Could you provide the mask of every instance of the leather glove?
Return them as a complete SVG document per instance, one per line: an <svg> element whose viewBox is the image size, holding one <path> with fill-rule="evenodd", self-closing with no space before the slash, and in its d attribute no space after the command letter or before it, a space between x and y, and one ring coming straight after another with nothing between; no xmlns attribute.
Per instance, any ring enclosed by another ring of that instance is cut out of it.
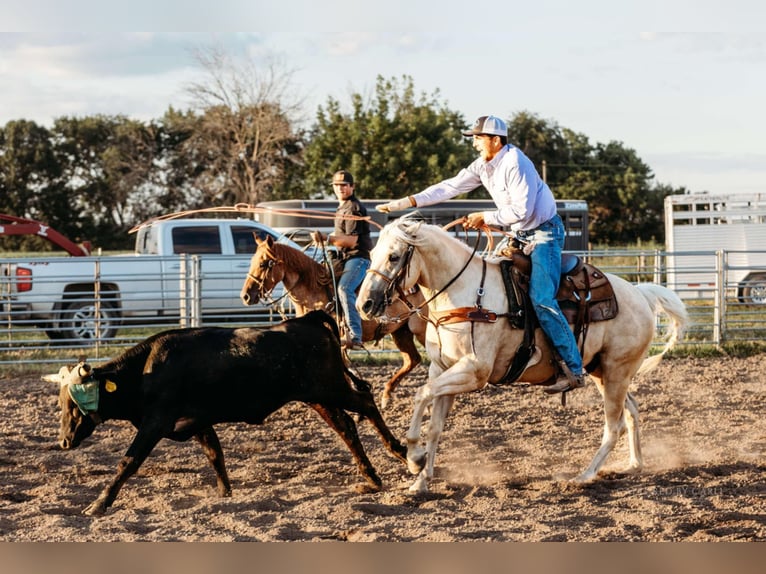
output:
<svg viewBox="0 0 766 574"><path fill-rule="evenodd" d="M394 211L401 211L413 207L418 207L415 201L412 196L408 196L397 200L394 200L388 203L382 204L376 206L376 210L380 212L387 213Z"/></svg>
<svg viewBox="0 0 766 574"><path fill-rule="evenodd" d="M483 212L476 212L466 215L466 227L473 229L478 229L485 225L485 221Z"/></svg>

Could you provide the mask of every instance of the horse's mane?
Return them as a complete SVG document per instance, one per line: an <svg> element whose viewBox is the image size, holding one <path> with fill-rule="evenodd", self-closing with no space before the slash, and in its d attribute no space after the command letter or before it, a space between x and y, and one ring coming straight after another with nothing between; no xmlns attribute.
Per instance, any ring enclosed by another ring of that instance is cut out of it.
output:
<svg viewBox="0 0 766 574"><path fill-rule="evenodd" d="M269 248L267 245L267 254L274 258L283 262L286 268L299 272L303 280L310 284L315 284L321 286L326 286L332 282L332 278L326 266L314 260L303 252L285 244L275 242Z"/></svg>
<svg viewBox="0 0 766 574"><path fill-rule="evenodd" d="M415 245L423 245L433 240L433 236L436 236L436 241L445 243L452 242L464 249L470 252L472 248L452 235L442 227L437 225L429 224L423 221L412 218L410 213L393 221L384 227L379 238L379 243L389 234L393 237L401 240L408 244Z"/></svg>

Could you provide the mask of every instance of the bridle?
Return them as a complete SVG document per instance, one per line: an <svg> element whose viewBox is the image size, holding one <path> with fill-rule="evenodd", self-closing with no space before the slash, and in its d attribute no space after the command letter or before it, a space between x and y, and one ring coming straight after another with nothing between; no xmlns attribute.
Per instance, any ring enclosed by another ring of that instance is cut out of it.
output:
<svg viewBox="0 0 766 574"><path fill-rule="evenodd" d="M403 290L401 286L401 282L409 271L409 266L414 249L414 245L408 244L406 251L392 271L390 276L380 271L370 268L365 272L378 276L385 281L387 285L383 293L385 307L392 305L394 289L396 290L399 297L412 308L406 298Z"/></svg>
<svg viewBox="0 0 766 574"><path fill-rule="evenodd" d="M389 275L375 269L370 268L366 272L378 276L385 281L387 285L383 292L384 302L384 306L387 307L392 304L394 291L395 289L400 299L405 302L411 310L402 317L392 318L391 320L395 322L403 321L413 314L418 313L438 296L444 292L464 273L477 251L481 239L481 235L477 233L477 239L471 254L457 274L450 279L443 287L438 290L428 299L415 308L409 302L401 286L401 282L409 271L409 267L414 249L413 245L408 243L405 253Z"/></svg>
<svg viewBox="0 0 766 574"><path fill-rule="evenodd" d="M264 290L264 285L265 277L262 279L254 275L248 270L246 277L249 279L257 286L259 294L263 297L267 296L266 295L263 290ZM260 263L259 268L261 270L265 269L269 271L278 263L276 259L271 258Z"/></svg>
<svg viewBox="0 0 766 574"><path fill-rule="evenodd" d="M246 277L256 285L259 298L264 299L268 299L271 306L274 306L288 295L287 289L279 298L275 299L271 298L270 295L277 282L275 282L271 289L265 292L264 283L272 269L279 263L284 263L273 258L269 258L259 264L259 269L267 271L266 275L262 278L255 276L248 270Z"/></svg>

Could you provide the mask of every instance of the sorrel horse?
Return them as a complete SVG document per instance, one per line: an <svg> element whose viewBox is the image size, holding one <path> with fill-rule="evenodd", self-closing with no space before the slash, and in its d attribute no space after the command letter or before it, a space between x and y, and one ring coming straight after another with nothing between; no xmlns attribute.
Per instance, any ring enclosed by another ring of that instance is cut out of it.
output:
<svg viewBox="0 0 766 574"><path fill-rule="evenodd" d="M301 251L287 245L276 242L270 236L262 240L256 236L256 250L251 260L250 267L240 295L245 305L252 305L268 297L276 285L281 281L296 310L296 315L300 316L314 309L328 310L334 300L334 288L332 274L325 265L316 261ZM404 377L423 361L415 343L415 339L425 346L426 322L424 318L425 308L421 314L408 312L424 302L423 294L416 288L403 295L410 305L397 298L386 310L386 320L375 319L363 320L362 342L378 341L387 335L391 336L402 357L402 365L385 385L381 397L381 405L384 409L390 401L393 392Z"/></svg>
<svg viewBox="0 0 766 574"><path fill-rule="evenodd" d="M371 257L371 266L360 289L357 306L364 318L380 317L393 284L404 290L419 285L427 301L429 316L426 338L426 350L431 361L427 383L415 393L413 414L407 434L408 468L417 477L409 489L414 492L426 492L433 473L436 449L448 414L456 395L481 389L488 384L502 382L522 341L523 329L513 329L504 317L509 308L498 259L481 257L472 253L469 246L438 227L403 217L389 223L383 228ZM684 304L674 292L657 284L633 285L617 276L606 274L612 285L619 310L615 318L589 324L583 352L583 361L604 400L605 423L601 445L587 469L573 480L577 482L592 482L623 431L628 430L630 458L626 472L637 472L642 465L638 426L638 404L628 390L632 376L654 368L683 333L688 317ZM535 333L535 345L541 353L532 356L517 380L532 384L551 384L556 373L552 348L538 328ZM482 290L482 308L498 313L495 322L462 321L437 323L434 318L476 305L478 291ZM656 330L656 316L662 313L668 315L667 342L661 354L646 358ZM429 404L431 416L424 447L420 444L422 419Z"/></svg>

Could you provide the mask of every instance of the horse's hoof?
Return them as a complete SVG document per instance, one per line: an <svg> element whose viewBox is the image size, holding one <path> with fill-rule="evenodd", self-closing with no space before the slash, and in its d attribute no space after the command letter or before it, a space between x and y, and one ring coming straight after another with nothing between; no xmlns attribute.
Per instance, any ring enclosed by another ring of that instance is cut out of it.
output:
<svg viewBox="0 0 766 574"><path fill-rule="evenodd" d="M426 479L420 474L417 478L409 488L409 492L415 494L424 494L428 492L428 487Z"/></svg>
<svg viewBox="0 0 766 574"><path fill-rule="evenodd" d="M635 475L640 473L642 469L642 464L631 464L626 467L618 472L618 474L624 476L628 476Z"/></svg>
<svg viewBox="0 0 766 574"><path fill-rule="evenodd" d="M390 401L390 397L388 395L384 394L381 397L381 410L385 410L388 406Z"/></svg>
<svg viewBox="0 0 766 574"><path fill-rule="evenodd" d="M596 474L587 472L583 472L583 473L569 480L569 482L573 484L577 484L582 485L591 483L596 480L597 476Z"/></svg>

